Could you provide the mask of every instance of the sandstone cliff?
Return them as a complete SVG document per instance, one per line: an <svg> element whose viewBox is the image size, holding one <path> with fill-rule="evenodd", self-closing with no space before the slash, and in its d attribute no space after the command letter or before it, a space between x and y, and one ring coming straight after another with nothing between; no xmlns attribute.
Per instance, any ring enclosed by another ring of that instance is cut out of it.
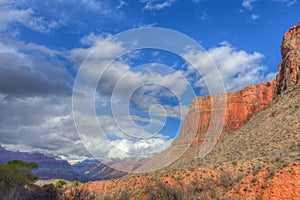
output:
<svg viewBox="0 0 300 200"><path fill-rule="evenodd" d="M299 84L300 82L300 23L299 21L298 25L294 26L287 31L284 36L281 48L282 60L279 65L278 68L279 71L276 77L276 94L280 94L288 88L292 86L292 85Z"/></svg>
<svg viewBox="0 0 300 200"><path fill-rule="evenodd" d="M223 132L228 132L237 130L238 128L242 126L248 121L256 115L254 114L263 109L272 101L276 84L275 80L270 82L257 84L255 85L249 86L239 91L235 92L225 93L225 116L218 119L224 121L223 126ZM212 114L213 110L212 109L212 101L220 95L213 95L215 96L202 97L198 97L193 100L190 106L189 111L187 115L181 128L180 135L184 135L195 131L198 135L198 142L202 142L206 132L212 130L209 126ZM174 141L173 143L174 145L184 142L179 139ZM221 109L216 107L215 110Z"/></svg>

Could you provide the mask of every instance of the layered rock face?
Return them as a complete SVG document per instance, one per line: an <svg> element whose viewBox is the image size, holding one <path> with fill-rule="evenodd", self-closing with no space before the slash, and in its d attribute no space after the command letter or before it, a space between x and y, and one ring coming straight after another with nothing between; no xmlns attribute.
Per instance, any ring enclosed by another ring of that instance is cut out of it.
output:
<svg viewBox="0 0 300 200"><path fill-rule="evenodd" d="M298 25L294 26L288 31L284 35L282 44L281 48L282 60L279 65L278 68L279 71L276 77L276 94L280 94L287 89L292 86L300 83L300 23L299 21Z"/></svg>
<svg viewBox="0 0 300 200"><path fill-rule="evenodd" d="M180 136L178 140L174 140L173 145L179 144L183 142L181 138L185 138L182 136L192 133L198 133L198 142L202 142L204 134L200 134L209 131L214 131L215 129L214 124L219 124L223 125L221 131L226 132L234 131L245 124L249 120L254 117L255 113L263 109L272 101L276 84L275 80L268 82L249 86L237 92L232 92L224 94L225 102L224 100L225 105L213 106L212 109L212 104L216 98L220 98L220 95L217 95L205 97L198 97L193 100L190 106L189 111L187 115L181 128ZM222 112L226 114L219 118L213 118L212 115L215 112Z"/></svg>

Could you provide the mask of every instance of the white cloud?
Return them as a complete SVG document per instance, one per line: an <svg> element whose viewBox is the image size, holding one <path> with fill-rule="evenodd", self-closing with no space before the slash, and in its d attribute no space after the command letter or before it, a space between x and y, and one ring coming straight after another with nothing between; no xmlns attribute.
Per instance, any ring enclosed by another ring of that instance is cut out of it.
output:
<svg viewBox="0 0 300 200"><path fill-rule="evenodd" d="M92 33L89 34L84 36L80 39L81 44L86 45L92 47L96 46L98 44L106 39L110 38L111 36L111 35L107 33L107 34L104 33L99 35L95 35L93 31Z"/></svg>
<svg viewBox="0 0 300 200"><path fill-rule="evenodd" d="M120 0L119 3L119 5L115 8L118 10L124 7L125 6L129 5L129 2L127 2L124 0Z"/></svg>
<svg viewBox="0 0 300 200"><path fill-rule="evenodd" d="M86 157L89 155L80 142L75 130L71 113L71 86L73 79L57 62L49 62L49 56L55 56L61 54L44 46L33 43L26 44L19 41L5 40L0 43L0 111L0 143L5 146L15 150L36 151L47 154L62 155L73 157Z"/></svg>
<svg viewBox="0 0 300 200"><path fill-rule="evenodd" d="M169 71L169 69L161 68L161 66L155 65L142 66L141 68L135 68L132 70L130 65L124 59L113 60L116 56L117 57L125 51L125 49L121 43L112 40L108 38L101 46L102 49L98 48L92 49L96 44L103 41L104 36L97 36L92 33L82 38L81 42L88 45L93 45L92 47L72 49L67 55L68 58L74 62L81 62L89 52L93 50L93 52L86 61L84 69L82 71L84 78L93 82L99 82L98 88L101 95L112 95L112 94L122 102L126 99L132 98L143 109L147 110L154 104L160 104L159 98L170 97L175 95L178 97L182 96L187 89L189 84L180 71L176 71L162 74L161 71ZM173 118L175 116L181 118L180 112L177 107L171 108L168 111ZM140 92L133 93L138 87ZM163 90L163 86L169 89L170 90ZM114 64L109 65L109 63L114 60Z"/></svg>
<svg viewBox="0 0 300 200"><path fill-rule="evenodd" d="M134 156L138 153L141 157L145 157L145 155L149 154L158 153L168 148L171 144L171 140L168 140L164 138L152 138L148 139L144 139L136 141L128 140L127 139L115 140L111 142L114 147L117 147L115 148L110 150L109 154L108 155L109 158L122 158L122 159Z"/></svg>
<svg viewBox="0 0 300 200"><path fill-rule="evenodd" d="M69 158L82 156L86 157L90 155L88 153L84 148L76 134L71 113L71 103L70 98L66 97L61 98L53 97L18 98L6 100L2 95L0 101L1 112L0 119L0 143L11 148L11 149L25 151L33 152L37 151L43 153L55 155L63 155Z"/></svg>
<svg viewBox="0 0 300 200"><path fill-rule="evenodd" d="M150 10L154 11L163 9L169 7L170 7L177 1L175 0L166 0L162 1L158 0L140 0L141 3L145 4L144 9L145 10Z"/></svg>
<svg viewBox="0 0 300 200"><path fill-rule="evenodd" d="M235 91L249 85L268 80L275 74L272 73L266 73L266 68L261 62L265 55L257 52L249 53L245 51L241 50L237 50L231 46L228 42L224 42L218 47L212 48L207 51L208 54L214 62L219 70L222 76L226 91ZM191 52L182 56L187 57L192 60L203 74L208 77L214 77L215 75L210 73L210 69L215 66L211 66L210 58L203 52ZM205 83L203 78L200 78L194 85L201 88L205 88ZM190 73L194 72L191 69Z"/></svg>
<svg viewBox="0 0 300 200"><path fill-rule="evenodd" d="M92 77L96 74L94 72L98 69L104 68L107 66L108 62L120 55L120 53L124 51L124 48L123 48L121 43L113 41L114 40L110 39L111 35L108 34L96 35L94 33L90 33L90 34L83 37L82 37L80 41L82 44L88 46L85 48L74 48L67 52L65 52L65 57L71 61L75 64L75 69L77 70L80 64L84 61L88 54L92 52L92 58L90 55L90 60L86 62L92 62L91 60L95 60L94 64L96 65L92 65L88 68L92 71L88 72L86 72L87 74L87 79L89 75L90 76ZM104 47L101 49L96 47L100 42L105 42L100 46ZM98 77L94 77L94 79L98 79Z"/></svg>
<svg viewBox="0 0 300 200"><path fill-rule="evenodd" d="M33 13L31 9L21 10L12 9L10 10L2 10L1 8L0 13L0 31L4 31L8 29L8 26L12 23L18 22L24 25L27 24L31 17L32 13Z"/></svg>
<svg viewBox="0 0 300 200"><path fill-rule="evenodd" d="M25 54L22 54L22 52L28 52L28 51L37 53L52 57L59 56L63 56L63 53L57 50L51 49L44 45L40 45L36 43L31 43L33 42L26 43L22 41L18 40L14 40L10 38L2 37L0 39L0 49L14 49L14 51L9 53L19 54L18 55L19 57L21 53L23 56L25 56Z"/></svg>
<svg viewBox="0 0 300 200"><path fill-rule="evenodd" d="M298 1L296 0L271 0L275 2L283 3L287 6L289 7L298 3Z"/></svg>
<svg viewBox="0 0 300 200"><path fill-rule="evenodd" d="M83 77L93 83L98 83L98 92L96 95L97 109L100 113L97 117L103 133L108 134L108 137L121 138L113 141L122 145L135 152L143 151L160 148L149 146L150 138L145 138L158 134L165 124L166 116L178 119L178 121L184 118L188 110L188 102L183 102L186 104L178 104L168 105L169 102L162 102L161 99L174 98L178 97L179 102L184 98L192 98L195 96L189 96L184 92L188 89L189 84L180 71L166 69L159 65L151 64L138 67L132 68L127 60L122 58L114 60L114 57L119 57L126 49L119 42L109 39L99 47L92 49L99 41L103 42L103 37L93 34L89 34L80 41L86 45L91 45L92 47L80 48L74 49L67 53L68 58L76 62L82 59L92 50L94 53L89 55L84 66ZM87 133L99 133L99 130L91 124L92 120L89 120L89 116L84 116L91 114L88 110L92 108L85 106L93 104L83 100L79 107L77 115L82 123L76 127ZM95 140L96 135L86 135L84 140L88 147L100 152L98 156L105 157L113 151L111 156L115 156L119 154L115 149L108 148L112 144L106 144L97 139L97 144L103 144L98 146L88 141ZM169 143L169 139L160 139L159 143L163 148ZM86 88L82 93L85 98L95 93L89 93ZM121 158L129 155L125 152L121 151ZM104 71L104 70L113 58L114 62ZM143 127L139 123L150 123ZM140 139L132 141L130 136ZM130 107L133 114L128 113ZM133 103L131 108L129 102ZM155 145L157 140L153 141ZM113 111L109 111L112 107ZM128 145L133 147L125 146Z"/></svg>
<svg viewBox="0 0 300 200"><path fill-rule="evenodd" d="M71 89L70 84L73 79L61 66L56 63L55 64L49 63L45 57L53 55L54 51L42 46L33 43L27 44L20 42L14 44L4 43L0 43L0 66L1 64L0 73L0 93L6 95L6 98L21 97L43 96L47 96L51 95L56 96L69 96L71 93ZM33 50L36 54L31 54ZM30 51L30 57L28 54Z"/></svg>
<svg viewBox="0 0 300 200"><path fill-rule="evenodd" d="M51 20L53 21L46 20L42 17L37 14L33 9L29 7L21 9L17 7L18 3L18 2L14 1L3 1L1 2L0 3L0 31L2 32L8 30L12 26L16 24L21 24L26 27L36 31L45 33L61 25L59 21ZM19 3L22 3L21 0Z"/></svg>
<svg viewBox="0 0 300 200"><path fill-rule="evenodd" d="M82 15L82 12L87 12L90 14L96 14L99 16L111 19L121 19L123 14L119 12L117 13L114 7L111 7L111 3L109 1L89 0L81 0L77 1L71 0L67 0L51 1L51 4L47 1L30 1L30 3L26 1L20 0L0 0L0 31L14 30L14 31L18 32L18 25L22 25L37 32L46 33L63 25L68 24L81 26L81 23L74 23L74 18L78 17L78 15ZM122 2L122 6L125 5L123 0Z"/></svg>
<svg viewBox="0 0 300 200"><path fill-rule="evenodd" d="M256 20L259 18L259 14L252 14L251 17L251 19L255 21Z"/></svg>
<svg viewBox="0 0 300 200"><path fill-rule="evenodd" d="M43 87L37 92L45 91L41 96L37 93L32 92L33 86L30 90L20 93L20 99L12 89L6 91L7 93L0 92L0 108L1 112L0 117L0 143L11 149L25 151L36 151L47 154L59 155L70 160L88 158L89 154L85 149L82 142L77 135L72 116L72 102L69 95L63 96L52 95L49 89ZM157 133L142 129L138 126L134 126L128 121L137 122L148 122L159 130L163 127L164 121L157 117L152 117L152 119L145 118L137 115L119 118L108 115L99 115L97 118L101 125L101 127L108 137L113 136L121 139L114 140L113 144L124 147L131 152L149 152L162 150L170 145L170 140L158 135L154 138L144 139ZM29 80L39 80L39 77L51 77L53 78L42 80L47 83L58 78L63 81L72 83L72 79L65 77L63 71L53 69L56 68L49 63L34 60L34 57L28 57L22 50L39 52L42 55L49 56L64 55L63 53L52 50L44 46L33 43L25 44L21 42L15 42L10 44L6 40L7 44L0 43L0 51L1 61L7 63L11 62L10 57L14 57L14 65L10 64L10 70L13 72L21 72L23 76L30 76L33 72L35 78ZM138 81L129 83L124 81L121 85L123 86L122 90L126 90L147 79L159 79L164 78L158 74L141 76L139 72L129 71L127 78L132 77ZM97 140L98 129L88 124L92 121L91 116L86 115L81 119L84 123L83 130L94 134L92 140L96 140L102 149L105 144L101 139ZM96 55L105 60L118 53L118 49L122 47L117 43L112 42L107 43L110 51L96 51ZM108 79L116 75L117 79L129 70L129 66L119 61L112 72L107 74ZM174 86L174 90L180 90L184 84L176 83L178 75L169 75L168 80L164 80L164 83ZM89 48L78 51L70 51L67 55L74 61L78 56L81 60L91 48ZM118 154L111 153L116 149L108 149L104 153L106 157L112 155L113 158L120 157L124 158L131 156L128 152L123 153L118 150ZM91 45L102 39L92 34L81 41L87 45ZM103 106L99 105L102 108L110 109L109 98L101 96ZM34 71L25 72L19 69L21 69L25 63ZM18 83L20 79L16 79L6 72L2 73L10 79L14 79ZM134 141L130 140L130 135L142 137L141 139ZM6 79L1 79L1 86L7 85ZM171 111L176 113L178 108L167 108ZM54 87L56 92L60 86L59 85ZM43 86L39 81L36 85ZM116 125L116 120L121 123ZM92 74L87 78L93 78ZM7 99L7 95L12 96ZM41 76L35 73L41 73ZM121 70L120 74L117 70Z"/></svg>
<svg viewBox="0 0 300 200"><path fill-rule="evenodd" d="M135 121L147 123L152 123L150 122L157 123L159 125L163 125L163 124L160 120L147 118L144 118L134 115L130 117L132 118L131 119Z"/></svg>
<svg viewBox="0 0 300 200"><path fill-rule="evenodd" d="M0 42L0 54L12 54L18 57L23 57L24 59L25 55L26 54L21 53L18 49L13 46L8 46Z"/></svg>
<svg viewBox="0 0 300 200"><path fill-rule="evenodd" d="M247 8L245 9L251 10L253 8L253 4L258 0L243 0L242 5L242 7Z"/></svg>

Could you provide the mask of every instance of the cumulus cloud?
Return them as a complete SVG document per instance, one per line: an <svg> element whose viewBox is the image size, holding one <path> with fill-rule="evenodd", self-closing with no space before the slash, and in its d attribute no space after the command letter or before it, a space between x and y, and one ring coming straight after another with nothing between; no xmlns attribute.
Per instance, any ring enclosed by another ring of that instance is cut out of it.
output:
<svg viewBox="0 0 300 200"><path fill-rule="evenodd" d="M192 98L195 96L187 95L186 91L190 85L181 72L161 65L152 63L138 67L131 66L127 56L119 57L127 49L119 42L113 40L108 36L106 41L100 46L95 47L98 41L103 42L103 37L94 34L90 34L82 38L81 42L92 47L80 48L71 50L67 56L72 60L76 62L83 59L91 49L92 53L87 57L80 69L81 75L79 79L81 83L86 83L79 87L79 92L83 95L78 97L79 102L75 115L79 122L76 126L81 131L89 134L82 137L87 147L92 149L97 153L97 157L113 156L120 155L120 157L128 156L127 150L130 149L134 152L142 152L149 151L153 149L160 150L155 144L158 143L163 148L167 147L172 138L167 138L161 139L163 135L159 132L164 128L166 117L174 118L179 121L183 119L188 109L189 102L180 103L181 99L186 98ZM89 107L94 102L88 102L94 94L91 87L91 93L88 90L90 83L97 84L96 102L96 106L98 122L101 128L100 133L97 126L93 120L88 120L93 115L93 108ZM126 146L126 151L120 151L109 147L113 144ZM102 142L111 137L111 141L107 143ZM149 140L154 146L149 146ZM97 132L104 135L95 135ZM135 53L129 55L135 57ZM161 135L160 139L156 138Z"/></svg>
<svg viewBox="0 0 300 200"><path fill-rule="evenodd" d="M92 47L72 49L66 56L75 63L81 63L90 51L91 53L83 65L88 67L81 68L81 72L84 79L93 83L98 82L98 90L101 95L112 96L122 102L126 99L134 101L137 105L148 111L151 105L158 104L165 106L159 99L174 96L181 97L187 89L189 83L185 78L180 71L165 69L158 65L152 64L132 69L126 58L124 59L117 59L125 50L125 49L120 42L112 40L108 34L104 35L96 35L93 33L85 36L80 41L86 45L90 45ZM181 117L179 110L176 106L166 108L166 111L173 117ZM95 46L98 42L102 42L106 37L105 43L102 43L101 48ZM160 116L163 112L156 112ZM130 53L135 57L135 53Z"/></svg>
<svg viewBox="0 0 300 200"><path fill-rule="evenodd" d="M266 81L274 78L274 73L266 73L266 66L262 65L262 60L264 57L264 55L258 52L249 53L243 50L238 50L233 47L227 42L223 42L219 47L212 48L207 51L208 54L214 62L216 66L219 70L222 76L226 91L235 91L249 85L264 81ZM184 55L183 56L193 60L196 65L203 74L205 76L212 77L215 75L210 73L210 69L213 67L209 60L209 57L205 53L201 52L191 52ZM196 87L204 88L206 83L205 83L203 78L200 78L195 84ZM193 70L190 71L193 72Z"/></svg>
<svg viewBox="0 0 300 200"><path fill-rule="evenodd" d="M27 151L37 151L42 153L59 155L70 160L82 159L91 156L85 148L89 143L83 143L84 139L78 136L72 116L71 86L74 80L59 63L49 57L63 56L76 65L74 69L78 70L79 64L98 42L100 42L110 35L96 35L92 33L82 38L81 42L87 48L77 48L62 52L56 51L42 45L2 39L0 46L1 67L0 92L0 143L11 149ZM130 65L123 59L116 61L112 67L103 76L99 84L99 92L96 101L99 112L104 112L96 117L100 124L102 131L106 133L108 138L111 138L115 145L128 146L130 152L142 152L166 149L172 140L158 133L164 125L164 120L160 117L165 115L160 108L151 105L160 103L159 98L172 98L170 91L165 90L159 85L146 85L140 92L135 94L137 102L146 109L150 109L153 116L144 116L137 114L129 116L120 115L112 116L109 97L113 92L116 82L120 83L120 92L116 96L122 101L127 92L146 82L158 82L180 94L186 87L184 80L176 73L161 74L154 71L144 72L130 70ZM106 43L105 51L101 49L95 49L96 57L101 61L83 74L88 79L96 79L94 70L105 66L107 61L123 50L122 44L111 40ZM81 120L85 125L76 127L95 134L88 141L97 140L99 148L103 149L106 144L102 139L97 137L99 133L98 127L89 126L92 116L85 114ZM182 117L180 107L165 104L165 109L171 117L178 118ZM118 154L111 154L115 150L108 145L103 157L113 155L113 158L130 156L128 152ZM146 128L140 127L138 123L147 123ZM138 140L132 140L132 136L142 138ZM156 138L148 138L154 134ZM188 107L184 107L185 113ZM77 95L86 95L82 93Z"/></svg>
<svg viewBox="0 0 300 200"><path fill-rule="evenodd" d="M0 143L11 150L36 151L43 153L55 155L63 155L71 159L80 158L85 158L90 156L81 143L76 133L71 113L71 96L72 92L71 88L73 80L72 76L60 65L55 61L50 62L48 57L54 57L60 53L44 46L33 43L26 44L19 41L5 40L1 37L0 48L0 139Z"/></svg>
<svg viewBox="0 0 300 200"><path fill-rule="evenodd" d="M30 57L20 51L16 47L4 45L0 43L0 88L0 92L8 97L19 96L26 97L33 96L62 95L66 95L71 96L71 90L70 85L72 78L68 74L63 68L54 66L39 57L31 56ZM30 47L36 48L38 46L31 43Z"/></svg>
<svg viewBox="0 0 300 200"><path fill-rule="evenodd" d="M151 138L149 139L143 139L136 141L129 140L125 139L115 140L111 142L113 146L117 147L115 148L110 150L108 154L108 157L113 158L120 158L122 159L136 156L137 154L142 156L144 157L148 154L158 153L168 148L171 144L171 140L170 140L163 138Z"/></svg>
<svg viewBox="0 0 300 200"><path fill-rule="evenodd" d="M0 107L1 111L0 116L0 143L12 150L19 150L33 152L37 151L38 152L55 155L63 155L71 159L75 159L75 157L86 157L91 156L84 148L77 135L71 114L71 103L70 98L64 97L34 97L6 99L5 100L4 95L0 95ZM73 153L77 151L79 153Z"/></svg>

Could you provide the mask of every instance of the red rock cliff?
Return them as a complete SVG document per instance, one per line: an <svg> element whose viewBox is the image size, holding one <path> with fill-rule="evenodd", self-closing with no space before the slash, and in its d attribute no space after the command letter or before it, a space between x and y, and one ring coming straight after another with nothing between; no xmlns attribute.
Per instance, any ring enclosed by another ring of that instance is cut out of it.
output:
<svg viewBox="0 0 300 200"><path fill-rule="evenodd" d="M223 128L223 132L227 132L236 130L243 125L253 117L254 117L257 112L263 109L272 101L276 84L275 80L270 82L262 83L254 85L249 86L237 92L231 92L224 95L226 100L225 113L225 117L217 120L224 120ZM176 140L173 141L173 145L184 143L184 135L195 132L200 133L198 137L198 142L202 142L204 134L200 134L205 133L209 130L210 132L214 127L209 127L210 122L212 114L212 112L219 111L217 110L221 108L216 107L212 111L212 102L220 95L213 95L215 96L202 97L198 97L193 100L190 106L189 112L187 115L181 128L180 137Z"/></svg>
<svg viewBox="0 0 300 200"><path fill-rule="evenodd" d="M291 86L295 84L299 84L300 82L300 23L299 21L298 25L294 26L287 31L284 36L281 48L282 60L279 65L278 67L278 71L279 71L276 77L276 93L279 94Z"/></svg>

